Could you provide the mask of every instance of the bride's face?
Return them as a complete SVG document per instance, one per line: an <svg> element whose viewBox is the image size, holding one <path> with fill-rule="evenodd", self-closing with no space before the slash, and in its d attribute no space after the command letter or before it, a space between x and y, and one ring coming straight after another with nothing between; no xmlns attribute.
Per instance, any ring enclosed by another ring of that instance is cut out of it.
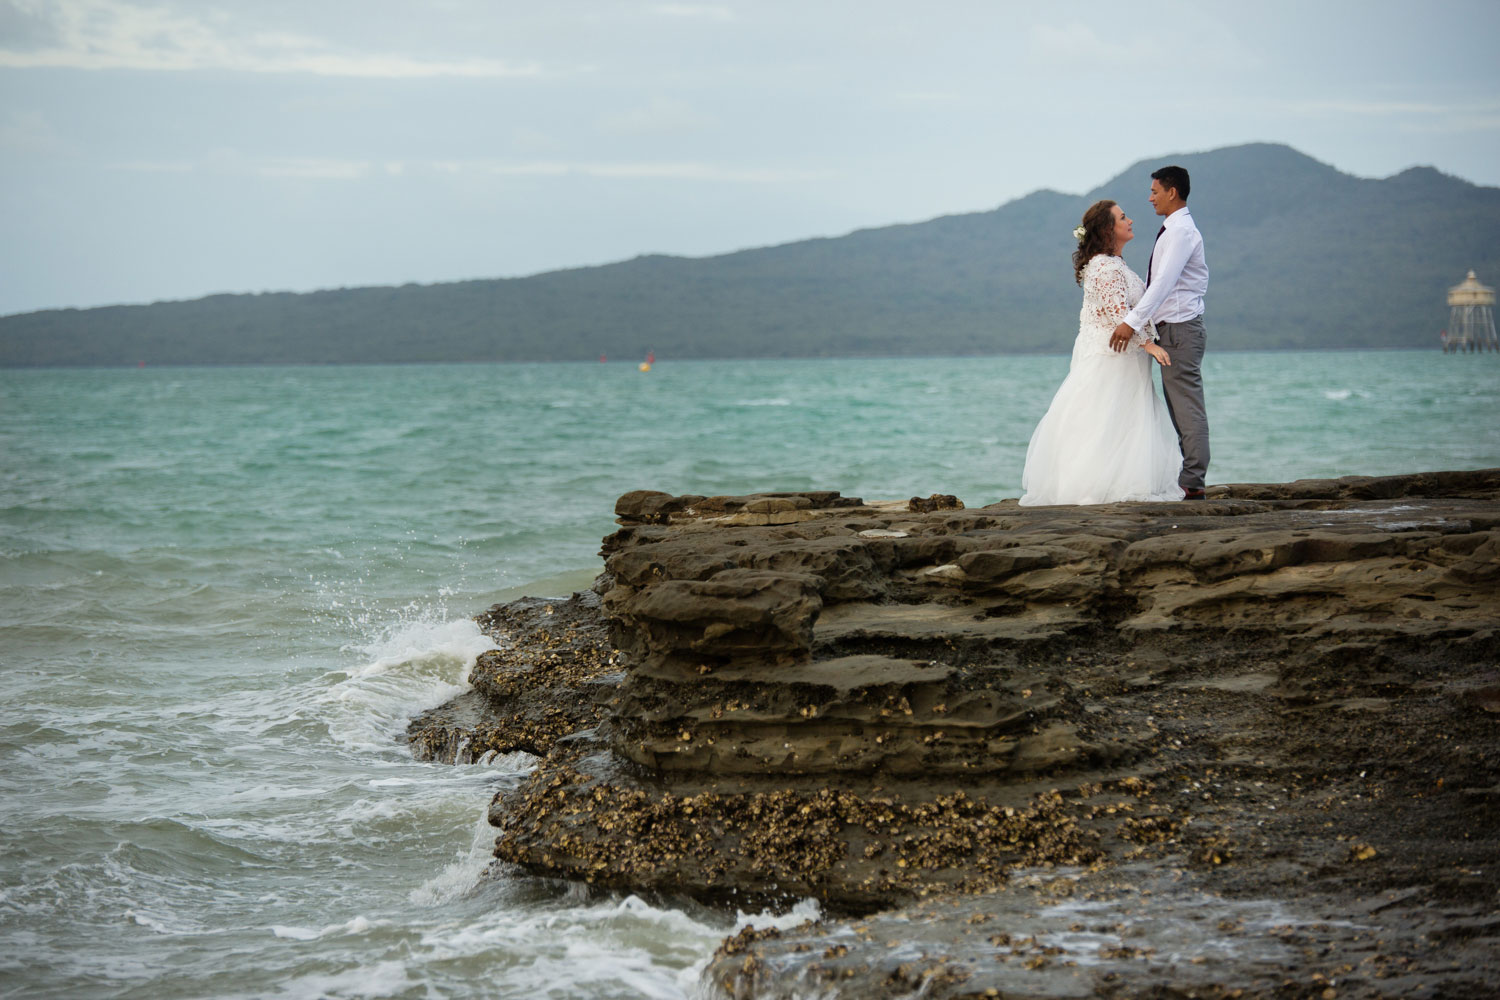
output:
<svg viewBox="0 0 1500 1000"><path fill-rule="evenodd" d="M1133 239L1133 223L1120 206L1117 204L1110 209L1115 221L1113 230L1114 250L1117 256L1126 243Z"/></svg>

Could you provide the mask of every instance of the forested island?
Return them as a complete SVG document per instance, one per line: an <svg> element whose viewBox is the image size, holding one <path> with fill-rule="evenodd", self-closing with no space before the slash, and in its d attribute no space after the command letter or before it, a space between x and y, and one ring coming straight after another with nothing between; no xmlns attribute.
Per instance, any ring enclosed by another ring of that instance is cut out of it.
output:
<svg viewBox="0 0 1500 1000"><path fill-rule="evenodd" d="M990 210L703 258L660 256L518 278L291 293L222 294L189 301L41 311L0 317L0 366L55 366L391 363L637 359L650 351L670 359L968 355L1067 351L1074 334L1079 297L1069 265L1072 231L1087 204L1103 196L1119 199L1136 220L1139 237L1125 251L1131 267L1144 272L1155 226L1146 198L1150 170L1164 162L1179 162L1193 174L1191 208L1206 239L1211 269L1208 324L1215 349L1437 348L1446 316L1443 293L1472 269L1491 284L1500 273L1500 188L1478 186L1423 166L1383 179L1354 178L1284 145L1254 144L1142 161L1082 196L1041 190Z"/></svg>

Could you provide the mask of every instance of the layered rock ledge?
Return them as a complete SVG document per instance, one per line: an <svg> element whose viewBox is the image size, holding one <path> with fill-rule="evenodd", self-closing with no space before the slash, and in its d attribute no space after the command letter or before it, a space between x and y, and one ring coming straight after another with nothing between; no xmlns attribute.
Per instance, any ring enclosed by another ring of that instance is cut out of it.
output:
<svg viewBox="0 0 1500 1000"><path fill-rule="evenodd" d="M801 931L741 935L726 942L705 976L725 996L1492 996L1500 963L1500 470L1213 487L1204 502L1020 509L1013 501L967 510L954 497L871 504L829 492L706 498L639 491L620 498L596 594L498 607L482 619L502 648L480 660L473 693L412 723L414 749L444 759L522 749L542 758L528 780L492 803L498 858L535 875L740 905L818 897L828 918Z"/></svg>

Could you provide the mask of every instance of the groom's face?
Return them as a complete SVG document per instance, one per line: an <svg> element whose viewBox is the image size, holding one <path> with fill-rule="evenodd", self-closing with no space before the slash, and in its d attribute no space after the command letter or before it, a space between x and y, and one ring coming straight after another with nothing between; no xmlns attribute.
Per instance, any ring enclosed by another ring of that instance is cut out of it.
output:
<svg viewBox="0 0 1500 1000"><path fill-rule="evenodd" d="M1151 183L1151 191L1149 199L1157 215L1164 216L1169 215L1176 196L1175 189L1164 189L1159 180L1153 179Z"/></svg>

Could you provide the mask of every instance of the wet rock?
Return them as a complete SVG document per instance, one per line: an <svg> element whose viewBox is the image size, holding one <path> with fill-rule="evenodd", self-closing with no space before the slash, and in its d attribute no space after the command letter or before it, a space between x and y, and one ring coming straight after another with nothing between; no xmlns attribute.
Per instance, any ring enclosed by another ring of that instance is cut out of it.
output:
<svg viewBox="0 0 1500 1000"><path fill-rule="evenodd" d="M789 493L760 493L743 496L722 496L706 497L695 495L674 496L656 491L638 490L622 495L616 503L615 514L620 524L665 524L702 519L724 524L749 524L758 525L794 523L814 511L861 505L860 499L843 497L836 491L816 491Z"/></svg>
<svg viewBox="0 0 1500 1000"><path fill-rule="evenodd" d="M937 510L954 509L964 509L964 503L954 495L940 494L933 494L926 498L913 497L908 501L907 508L910 512L927 513Z"/></svg>
<svg viewBox="0 0 1500 1000"><path fill-rule="evenodd" d="M608 627L599 614L600 600L593 593L581 593L564 600L528 598L496 606L475 619L487 635L497 640L498 648L480 655L469 677L473 690L446 704L414 718L407 728L407 739L416 757L452 763L473 761L491 753L525 752L544 757L560 738L600 723L619 676L618 655L608 642Z"/></svg>
<svg viewBox="0 0 1500 1000"><path fill-rule="evenodd" d="M860 503L829 492L708 498L643 492L620 498L620 529L604 540L599 604L576 608L593 668L557 675L534 654L484 684L491 712L504 704L509 745L527 745L544 758L529 778L491 807L499 857L533 873L617 890L682 893L710 901L821 899L828 917L818 928L729 942L705 978L725 996L1160 996L1163 990L1207 996L1392 996L1414 991L1475 998L1494 971L1493 951L1468 979L1430 941L1462 942L1467 962L1495 935L1472 922L1500 897L1500 831L1492 813L1500 776L1500 470L1212 487L1205 502L1033 508ZM1049 900L1088 900L1072 918L1091 931L1059 930ZM567 702L568 721L543 727L549 702ZM528 725L550 735L525 742Z"/></svg>
<svg viewBox="0 0 1500 1000"><path fill-rule="evenodd" d="M1428 887L1353 898L1335 898L1312 892L1294 899L1224 896L1197 874L1133 862L1106 870L1017 874L1006 888L975 895L951 894L854 920L828 921L780 931L748 931L724 941L703 975L710 996L750 1000L799 1000L804 997L1045 998L1260 998L1301 997L1358 998L1433 995L1482 998L1500 975L1500 952L1493 947L1500 920L1476 906L1455 907L1450 915L1433 914Z"/></svg>
<svg viewBox="0 0 1500 1000"><path fill-rule="evenodd" d="M1020 808L971 799L961 791L931 798L913 791L839 790L798 783L750 791L684 783L671 792L594 757L539 769L525 786L498 802L491 819L498 826L497 857L529 869L562 869L587 884L633 892L682 892L684 872L691 871L694 896L718 903L786 904L808 896L834 896L849 910L864 910L941 891L973 892L1003 884L1006 870L1018 865L1088 863L1099 853L1057 793L1039 795Z"/></svg>

